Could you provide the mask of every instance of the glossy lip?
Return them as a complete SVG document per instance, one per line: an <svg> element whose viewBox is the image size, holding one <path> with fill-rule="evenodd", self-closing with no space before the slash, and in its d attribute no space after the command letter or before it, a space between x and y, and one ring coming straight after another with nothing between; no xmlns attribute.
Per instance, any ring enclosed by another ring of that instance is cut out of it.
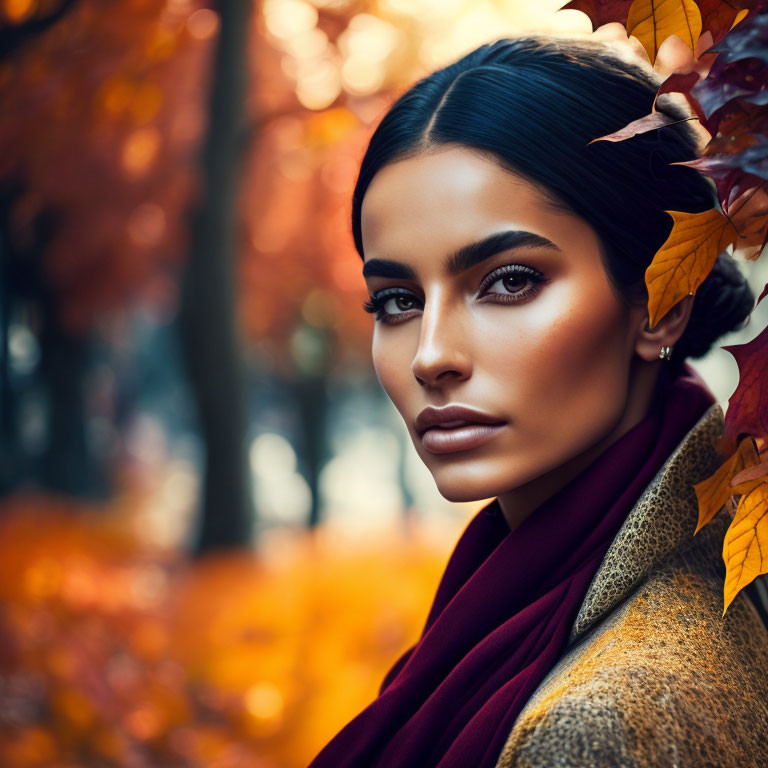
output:
<svg viewBox="0 0 768 768"><path fill-rule="evenodd" d="M421 437L422 444L427 451L436 454L443 454L464 451L480 446L489 440L505 427L504 423L490 424L467 424L453 428L432 427L426 430Z"/></svg>
<svg viewBox="0 0 768 768"><path fill-rule="evenodd" d="M491 438L505 425L506 421L492 415L463 406L455 404L438 409L430 406L421 411L415 422L415 428L421 439L423 446L432 453L441 454L467 450L481 445Z"/></svg>
<svg viewBox="0 0 768 768"><path fill-rule="evenodd" d="M443 429L449 429L481 425L500 425L506 423L506 420L460 405L451 405L439 409L431 406L427 407L420 412L415 421L415 429L421 438L428 429L435 427Z"/></svg>

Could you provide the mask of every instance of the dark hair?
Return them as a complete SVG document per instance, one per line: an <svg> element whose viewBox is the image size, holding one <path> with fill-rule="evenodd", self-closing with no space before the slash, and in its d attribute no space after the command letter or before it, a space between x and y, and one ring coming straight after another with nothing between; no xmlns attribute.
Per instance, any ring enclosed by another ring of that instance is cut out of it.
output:
<svg viewBox="0 0 768 768"><path fill-rule="evenodd" d="M618 142L602 141L587 146L592 139L609 134L650 113L660 80L653 72L628 61L596 41L530 35L482 45L455 62L421 79L395 101L374 131L360 168L352 200L352 228L356 250L363 257L360 215L363 198L374 175L385 164L448 144L462 145L492 157L504 167L534 183L552 209L575 214L586 220L599 236L605 268L618 297L626 303L646 299L645 270L672 230L673 221L667 210L703 212L717 205L715 186L694 169L669 163L694 159L699 155L697 134L686 121L693 115L664 95L657 100L656 109L680 121ZM730 255L724 251L697 292L687 328L673 348L672 363L677 370L685 357L702 357L720 336L743 325L753 308L755 296Z"/></svg>

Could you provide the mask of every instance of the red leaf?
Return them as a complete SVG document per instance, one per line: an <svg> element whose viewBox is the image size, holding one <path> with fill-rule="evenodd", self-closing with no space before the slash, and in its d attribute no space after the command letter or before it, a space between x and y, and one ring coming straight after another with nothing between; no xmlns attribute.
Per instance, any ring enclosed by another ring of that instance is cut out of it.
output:
<svg viewBox="0 0 768 768"><path fill-rule="evenodd" d="M768 360L768 328L765 328L756 338L745 344L724 346L723 348L735 357L739 370L739 384L730 398L725 417L725 429L719 448L725 456L735 452L739 435L746 432L755 438L768 439Z"/></svg>
<svg viewBox="0 0 768 768"><path fill-rule="evenodd" d="M590 18L594 29L607 23L616 22L626 25L629 9L633 0L607 0L603 2L599 0L572 0L558 10L580 10Z"/></svg>
<svg viewBox="0 0 768 768"><path fill-rule="evenodd" d="M741 10L754 8L758 4L758 0L730 0L726 3L721 0L697 0L702 18L702 32L707 31L712 32L714 44L718 42L727 34L738 14Z"/></svg>

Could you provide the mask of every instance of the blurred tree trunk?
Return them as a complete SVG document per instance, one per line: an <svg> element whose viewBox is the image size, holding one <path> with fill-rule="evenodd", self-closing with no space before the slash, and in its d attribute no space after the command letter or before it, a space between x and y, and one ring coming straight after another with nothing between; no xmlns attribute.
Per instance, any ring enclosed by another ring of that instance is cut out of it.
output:
<svg viewBox="0 0 768 768"><path fill-rule="evenodd" d="M329 402L328 383L331 363L330 348L330 337L327 329L302 323L296 330L291 343L294 368L289 384L298 415L299 437L299 463L311 493L311 505L306 523L309 529L316 528L322 521L319 488L320 473L328 457L327 416Z"/></svg>
<svg viewBox="0 0 768 768"><path fill-rule="evenodd" d="M199 206L192 214L190 228L190 250L182 277L179 319L183 353L198 413L206 454L204 472L201 526L195 550L199 554L214 549L246 545L251 541L253 519L246 442L248 423L245 368L236 311L235 264L237 249L237 192L244 138L244 102L247 62L247 34L251 4L248 0L222 0L217 5L220 23L211 83L208 130L202 153L202 186Z"/></svg>
<svg viewBox="0 0 768 768"><path fill-rule="evenodd" d="M40 487L59 493L89 498L104 499L108 494L106 456L96 456L88 442L87 427L86 378L92 362L92 337L88 334L72 334L62 327L55 290L48 280L43 264L45 251L57 225L55 216L49 211L42 212L27 226L21 239L14 238L10 223L12 207L22 193L21 187L11 184L0 191L0 349L2 360L0 367L0 493L9 494L29 479ZM42 386L47 404L46 415L45 444L39 462L26 455L21 435L20 412L21 399L13 384L10 363L10 325L18 306L26 306L39 319L38 336L40 359L36 373Z"/></svg>
<svg viewBox="0 0 768 768"><path fill-rule="evenodd" d="M325 372L313 372L296 378L293 383L294 394L302 430L302 462L305 468L305 475L311 494L311 505L307 521L307 528L316 528L321 521L319 483L320 473L327 458L327 415L328 403L327 380Z"/></svg>
<svg viewBox="0 0 768 768"><path fill-rule="evenodd" d="M88 444L86 425L85 380L91 358L90 339L86 336L68 334L60 325L56 312L55 300L52 296L46 301L41 302L42 315L40 372L45 384L48 416L47 439L42 468L44 487L57 492L78 496L89 496L92 491L92 481L95 470Z"/></svg>
<svg viewBox="0 0 768 768"><path fill-rule="evenodd" d="M8 215L8 201L5 195L0 199L0 496L10 493L20 481L21 449L17 418L16 398L11 385L11 380L9 335L12 312L11 307L12 296L10 286L11 281L10 256L10 239L7 227Z"/></svg>

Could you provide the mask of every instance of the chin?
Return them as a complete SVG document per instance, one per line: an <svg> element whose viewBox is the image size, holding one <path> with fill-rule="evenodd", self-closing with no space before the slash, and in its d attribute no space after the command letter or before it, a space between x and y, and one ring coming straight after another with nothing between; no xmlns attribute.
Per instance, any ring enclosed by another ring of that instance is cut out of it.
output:
<svg viewBox="0 0 768 768"><path fill-rule="evenodd" d="M457 462L441 466L427 465L434 480L438 491L448 502L472 502L495 498L525 485L538 477L547 470L533 462L526 464L523 456L506 454L502 457L494 457L491 461ZM515 471L509 471L512 466Z"/></svg>
<svg viewBox="0 0 768 768"><path fill-rule="evenodd" d="M436 477L435 479L438 491L448 502L471 502L489 499L497 496L502 492L499 485L487 482L462 482L460 478L453 477L449 482L440 482Z"/></svg>

